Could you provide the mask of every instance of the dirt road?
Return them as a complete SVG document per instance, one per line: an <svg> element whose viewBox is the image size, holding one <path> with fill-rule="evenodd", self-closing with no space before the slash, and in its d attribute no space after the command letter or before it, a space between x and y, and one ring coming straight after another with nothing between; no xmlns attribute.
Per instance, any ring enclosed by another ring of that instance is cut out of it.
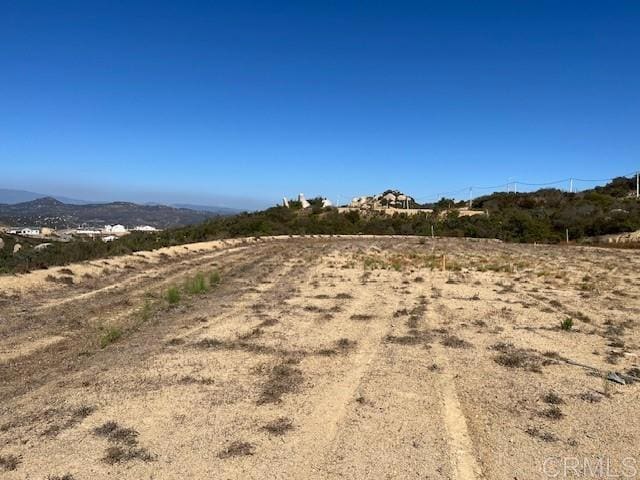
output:
<svg viewBox="0 0 640 480"><path fill-rule="evenodd" d="M211 242L0 279L0 477L10 479L219 479L363 478L481 479L598 478L584 468L585 459L609 459L609 473L640 479L640 383L620 385L602 379L611 370L630 380L639 375L640 258L632 251L508 245L489 241L335 237Z"/></svg>

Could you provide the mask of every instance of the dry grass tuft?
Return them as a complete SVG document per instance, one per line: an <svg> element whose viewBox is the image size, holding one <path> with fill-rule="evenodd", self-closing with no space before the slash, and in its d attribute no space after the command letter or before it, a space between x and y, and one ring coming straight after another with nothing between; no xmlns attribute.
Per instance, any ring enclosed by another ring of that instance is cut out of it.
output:
<svg viewBox="0 0 640 480"><path fill-rule="evenodd" d="M539 415L547 418L553 420L559 420L564 417L564 414L559 407L555 406L552 406L540 412L539 411Z"/></svg>
<svg viewBox="0 0 640 480"><path fill-rule="evenodd" d="M530 427L525 430L527 434L548 443L552 442L556 442L558 439L553 433L541 431L536 427Z"/></svg>
<svg viewBox="0 0 640 480"><path fill-rule="evenodd" d="M558 395L554 392L549 392L543 396L542 399L545 403L552 405L560 405L565 403L563 399Z"/></svg>
<svg viewBox="0 0 640 480"><path fill-rule="evenodd" d="M94 429L94 434L98 436L106 438L115 443L122 443L128 445L137 445L137 438L139 434L136 430L119 426L115 421L109 421L101 426Z"/></svg>
<svg viewBox="0 0 640 480"><path fill-rule="evenodd" d="M112 464L120 463L135 460L139 460L147 462L155 460L155 456L146 449L138 447L138 432L131 428L122 427L113 421L108 421L101 426L94 429L93 431L95 435L105 438L116 445L110 447L106 450L105 455L102 459L105 463Z"/></svg>
<svg viewBox="0 0 640 480"><path fill-rule="evenodd" d="M451 348L460 348L458 349L467 348L471 348L472 344L463 339L460 338L454 335L447 335L442 339L441 343L445 346Z"/></svg>
<svg viewBox="0 0 640 480"><path fill-rule="evenodd" d="M541 370L541 362L539 356L534 352L530 350L518 348L508 343L499 342L490 349L500 352L494 359L496 363L505 367L512 368L519 368L539 373Z"/></svg>
<svg viewBox="0 0 640 480"><path fill-rule="evenodd" d="M294 428L292 420L286 417L281 417L268 423L262 428L273 435L283 435Z"/></svg>
<svg viewBox="0 0 640 480"><path fill-rule="evenodd" d="M304 378L301 370L286 363L282 363L273 367L269 372L269 376L263 385L260 395L257 402L258 405L273 403L279 403L285 394L297 391L304 380Z"/></svg>
<svg viewBox="0 0 640 480"><path fill-rule="evenodd" d="M0 455L0 468L6 471L12 471L16 470L18 466L21 462L21 458L12 454L7 455Z"/></svg>
<svg viewBox="0 0 640 480"><path fill-rule="evenodd" d="M247 456L255 454L255 446L251 443L240 441L235 441L226 448L218 454L218 458L222 459L226 459L239 456Z"/></svg>
<svg viewBox="0 0 640 480"><path fill-rule="evenodd" d="M372 320L375 316L368 314L355 314L351 315L350 319L356 321L368 321Z"/></svg>
<svg viewBox="0 0 640 480"><path fill-rule="evenodd" d="M135 448L124 446L114 446L108 448L102 460L106 463L111 464L121 463L133 460L140 460L146 462L154 461L155 457L146 448Z"/></svg>

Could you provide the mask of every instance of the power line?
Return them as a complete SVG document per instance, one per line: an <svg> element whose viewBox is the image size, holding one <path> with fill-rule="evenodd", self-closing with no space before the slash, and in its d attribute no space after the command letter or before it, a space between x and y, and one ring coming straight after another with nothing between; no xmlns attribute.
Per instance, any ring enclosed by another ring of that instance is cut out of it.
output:
<svg viewBox="0 0 640 480"><path fill-rule="evenodd" d="M414 197L414 200L424 203L430 200L438 200L447 196L469 192L469 204L473 199L473 190L495 190L506 187L509 190L512 185L516 194L517 190L517 186L520 185L528 187L539 187L563 184L570 183L569 190L571 191L575 190L575 182L589 183L600 182L607 182L621 177L626 178L631 176L635 176L639 173L636 171L608 178L592 179L583 179L571 177L548 182L536 183L515 180L496 185L486 186L482 186L472 185L455 190L453 190ZM339 197L344 198L355 198L359 197L358 195L352 196L340 194Z"/></svg>

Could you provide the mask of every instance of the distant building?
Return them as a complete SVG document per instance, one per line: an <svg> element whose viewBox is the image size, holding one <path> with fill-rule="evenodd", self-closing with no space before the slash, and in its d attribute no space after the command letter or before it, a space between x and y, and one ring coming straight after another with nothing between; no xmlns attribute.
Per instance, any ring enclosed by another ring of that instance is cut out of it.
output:
<svg viewBox="0 0 640 480"><path fill-rule="evenodd" d="M83 229L77 229L72 233L79 235L93 236L100 235L101 232L99 230Z"/></svg>
<svg viewBox="0 0 640 480"><path fill-rule="evenodd" d="M40 235L40 229L35 228L31 228L25 227L27 228L23 228L18 231L17 232L18 235L25 236L36 236Z"/></svg>
<svg viewBox="0 0 640 480"><path fill-rule="evenodd" d="M150 232L154 232L158 231L158 229L152 226L144 225L140 226L138 226L134 227L133 231Z"/></svg>
<svg viewBox="0 0 640 480"><path fill-rule="evenodd" d="M303 209L309 208L311 206L309 202L305 199L305 197L303 193L300 193L298 196L298 200L300 203Z"/></svg>
<svg viewBox="0 0 640 480"><path fill-rule="evenodd" d="M115 240L118 238L114 235L110 235L108 236L102 237L102 241L106 243L106 242L110 242Z"/></svg>
<svg viewBox="0 0 640 480"><path fill-rule="evenodd" d="M126 227L122 225L118 224L114 225L106 225L104 228L104 232L117 234L118 233L126 233L127 231Z"/></svg>

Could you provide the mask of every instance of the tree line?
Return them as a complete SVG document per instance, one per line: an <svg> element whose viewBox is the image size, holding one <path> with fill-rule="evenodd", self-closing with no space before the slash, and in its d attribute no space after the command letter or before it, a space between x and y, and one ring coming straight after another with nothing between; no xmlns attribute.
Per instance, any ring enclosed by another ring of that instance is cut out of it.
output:
<svg viewBox="0 0 640 480"><path fill-rule="evenodd" d="M640 203L635 197L635 180L621 177L604 186L578 193L570 193L555 189L544 189L528 193L497 193L474 199L474 208L484 211L484 215L460 216L457 210L448 208L456 201L445 198L431 205L435 212L410 215L399 213L391 216L379 213L362 213L355 211L340 213L334 208L323 208L314 200L310 209L274 207L262 211L212 219L198 224L151 233L136 232L108 243L99 240L79 239L66 243L55 243L39 252L29 247L34 243L29 240L22 250L14 254L13 247L17 240L9 236L4 237L4 248L0 249L0 272L22 272L33 269L160 248L188 243L228 238L277 235L345 234L408 235L431 235L459 237L494 238L509 242L539 242L556 243L564 240L567 230L572 241L580 241L586 237L640 230Z"/></svg>

